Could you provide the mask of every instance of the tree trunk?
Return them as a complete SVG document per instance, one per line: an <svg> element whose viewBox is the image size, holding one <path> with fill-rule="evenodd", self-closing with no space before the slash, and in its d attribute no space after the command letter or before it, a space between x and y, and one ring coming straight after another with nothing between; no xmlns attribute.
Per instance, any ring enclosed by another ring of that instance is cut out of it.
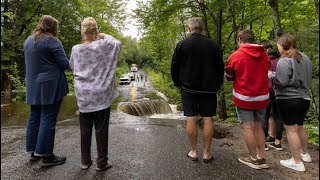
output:
<svg viewBox="0 0 320 180"><path fill-rule="evenodd" d="M222 85L221 89L218 95L218 110L219 118L223 120L224 120L228 117L227 114L226 103L225 98L224 85Z"/></svg>
<svg viewBox="0 0 320 180"><path fill-rule="evenodd" d="M236 48L237 46L237 36L238 32L237 34L238 28L236 22L236 20L234 10L232 6L230 4L229 0L226 0L230 13L232 21L232 27L234 34L234 41ZM234 4L236 4L236 0L235 0Z"/></svg>
<svg viewBox="0 0 320 180"><path fill-rule="evenodd" d="M314 5L315 3L316 11L319 19L319 0L314 0Z"/></svg>
<svg viewBox="0 0 320 180"><path fill-rule="evenodd" d="M272 10L272 13L274 25L274 33L276 37L280 37L283 33L281 26L279 13L278 8L278 0L269 0L269 4Z"/></svg>
<svg viewBox="0 0 320 180"><path fill-rule="evenodd" d="M210 39L211 38L208 25L207 18L207 14L205 5L203 0L196 0L196 1L199 5L201 11L203 15L205 27L206 33L207 31L207 35Z"/></svg>
<svg viewBox="0 0 320 180"><path fill-rule="evenodd" d="M219 118L223 120L225 120L227 117L226 102L225 98L223 84L222 86L218 97L218 110ZM220 6L219 11L216 19L217 25L216 23L217 36L216 34L217 43L219 47L221 50L221 56L223 55L222 42L222 23L223 21L222 16L223 11L221 7Z"/></svg>
<svg viewBox="0 0 320 180"><path fill-rule="evenodd" d="M216 35L216 40L218 45L221 50L222 50L222 20L223 22L222 15L223 11L220 7L219 10L216 22L217 22L216 27L217 32Z"/></svg>

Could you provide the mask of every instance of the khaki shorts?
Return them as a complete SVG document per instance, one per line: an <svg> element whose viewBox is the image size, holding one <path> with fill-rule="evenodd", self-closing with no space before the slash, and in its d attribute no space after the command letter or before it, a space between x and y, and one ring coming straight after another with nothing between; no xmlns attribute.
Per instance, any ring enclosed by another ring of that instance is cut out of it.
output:
<svg viewBox="0 0 320 180"><path fill-rule="evenodd" d="M263 123L264 122L264 118L266 110L266 108L260 109L244 109L236 106L236 110L238 118L240 122L240 123L255 122L259 122Z"/></svg>

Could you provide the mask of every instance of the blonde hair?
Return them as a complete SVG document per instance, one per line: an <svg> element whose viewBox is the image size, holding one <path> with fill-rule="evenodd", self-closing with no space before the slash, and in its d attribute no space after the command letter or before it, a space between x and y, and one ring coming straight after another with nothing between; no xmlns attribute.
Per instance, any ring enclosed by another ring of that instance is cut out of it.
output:
<svg viewBox="0 0 320 180"><path fill-rule="evenodd" d="M94 35L98 33L98 28L97 23L94 18L90 17L88 17L84 19L81 24L81 34L86 35Z"/></svg>

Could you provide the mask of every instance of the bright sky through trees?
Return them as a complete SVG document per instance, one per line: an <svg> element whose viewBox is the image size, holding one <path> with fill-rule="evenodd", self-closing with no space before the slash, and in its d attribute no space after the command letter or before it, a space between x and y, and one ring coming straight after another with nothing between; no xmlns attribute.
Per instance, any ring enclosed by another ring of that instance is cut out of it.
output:
<svg viewBox="0 0 320 180"><path fill-rule="evenodd" d="M131 17L132 14L133 16L133 10L137 8L136 0L129 0L126 7L126 13L130 14L129 15L126 21L125 29L121 31L123 32L124 36L130 36L134 38L140 39L141 37L141 32L139 32L138 27L136 20Z"/></svg>

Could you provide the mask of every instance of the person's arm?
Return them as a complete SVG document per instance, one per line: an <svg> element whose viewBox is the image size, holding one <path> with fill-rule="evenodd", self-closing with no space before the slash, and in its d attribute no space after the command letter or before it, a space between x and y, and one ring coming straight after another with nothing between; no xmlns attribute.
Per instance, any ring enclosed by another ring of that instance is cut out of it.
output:
<svg viewBox="0 0 320 180"><path fill-rule="evenodd" d="M75 51L74 50L74 46L71 51L70 60L69 62L70 68L73 72L74 69L74 55Z"/></svg>
<svg viewBox="0 0 320 180"><path fill-rule="evenodd" d="M229 81L234 81L235 75L235 70L236 62L235 58L231 55L228 60L225 66L224 70L224 74L228 82Z"/></svg>
<svg viewBox="0 0 320 180"><path fill-rule="evenodd" d="M111 43L109 44L120 45L121 47L121 42L117 39L110 35L103 33L99 33L96 39L97 40L104 40L105 43Z"/></svg>
<svg viewBox="0 0 320 180"><path fill-rule="evenodd" d="M178 44L177 45L174 51L174 53L172 58L171 67L171 77L174 84L174 86L179 87L181 86L181 84L179 80L179 74L180 58L180 48L181 44L180 43Z"/></svg>
<svg viewBox="0 0 320 180"><path fill-rule="evenodd" d="M106 53L105 60L108 61L109 61L108 64L111 68L111 74L115 75L114 73L117 65L120 53L122 47L122 43L118 40L110 35L108 35L104 33L99 33L97 37L98 42L100 45L102 51Z"/></svg>
<svg viewBox="0 0 320 180"><path fill-rule="evenodd" d="M48 45L49 49L53 56L56 62L62 71L63 71L70 68L69 66L69 62L64 50L64 49L60 41L56 38L51 38Z"/></svg>
<svg viewBox="0 0 320 180"><path fill-rule="evenodd" d="M277 65L277 69L276 74L269 74L269 78L270 78L273 85L276 89L280 89L288 85L290 80L290 78L292 75L292 66L290 61L286 58L287 59L283 59L279 60L279 61Z"/></svg>

